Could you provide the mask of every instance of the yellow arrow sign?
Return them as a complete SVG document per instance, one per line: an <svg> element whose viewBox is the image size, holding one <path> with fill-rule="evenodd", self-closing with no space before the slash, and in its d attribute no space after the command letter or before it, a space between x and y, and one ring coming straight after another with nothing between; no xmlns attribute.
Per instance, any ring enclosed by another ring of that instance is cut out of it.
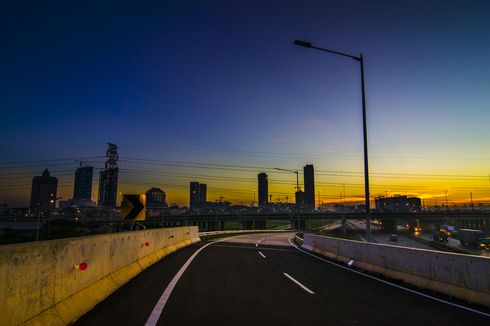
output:
<svg viewBox="0 0 490 326"><path fill-rule="evenodd" d="M122 219L127 220L146 220L146 212L145 208L146 204L146 194L141 195L123 195L123 198L121 206L121 213Z"/></svg>

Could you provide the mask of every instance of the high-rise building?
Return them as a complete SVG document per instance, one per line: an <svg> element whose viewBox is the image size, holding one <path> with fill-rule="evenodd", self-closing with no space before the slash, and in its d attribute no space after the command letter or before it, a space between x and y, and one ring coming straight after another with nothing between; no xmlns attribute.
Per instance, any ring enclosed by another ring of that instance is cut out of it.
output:
<svg viewBox="0 0 490 326"><path fill-rule="evenodd" d="M190 182L190 208L193 209L200 208L204 205L206 204L207 200L207 186L208 185L197 182Z"/></svg>
<svg viewBox="0 0 490 326"><path fill-rule="evenodd" d="M315 198L314 175L314 169L312 164L304 166L304 211L310 211L310 212L315 210Z"/></svg>
<svg viewBox="0 0 490 326"><path fill-rule="evenodd" d="M84 167L80 166L76 171L75 176L73 199L80 200L91 200L92 188L93 171L93 167Z"/></svg>
<svg viewBox="0 0 490 326"><path fill-rule="evenodd" d="M164 208L167 206L166 201L166 195L164 191L158 188L150 188L146 193L146 208L149 209L160 208Z"/></svg>
<svg viewBox="0 0 490 326"><path fill-rule="evenodd" d="M118 170L117 162L118 160L118 151L117 153L118 146L112 143L108 143L108 148L106 152L106 156L108 159L105 164L105 169L102 171L100 171L99 184L99 190L98 205L108 207L115 207L117 198Z"/></svg>
<svg viewBox="0 0 490 326"><path fill-rule="evenodd" d="M199 203L201 206L205 204L206 204L207 200L207 185L205 184L200 183L199 186Z"/></svg>
<svg viewBox="0 0 490 326"><path fill-rule="evenodd" d="M259 173L258 176L258 205L262 207L267 206L268 204L268 177L266 173Z"/></svg>
<svg viewBox="0 0 490 326"><path fill-rule="evenodd" d="M41 176L37 176L32 179L31 197L31 201L30 206L31 210L35 211L44 212L51 212L56 208L57 185L58 181L56 177L51 177L49 172L46 168Z"/></svg>
<svg viewBox="0 0 490 326"><path fill-rule="evenodd" d="M198 182L190 182L190 209L194 209L199 207L199 203L200 199L199 192L200 189L199 184Z"/></svg>

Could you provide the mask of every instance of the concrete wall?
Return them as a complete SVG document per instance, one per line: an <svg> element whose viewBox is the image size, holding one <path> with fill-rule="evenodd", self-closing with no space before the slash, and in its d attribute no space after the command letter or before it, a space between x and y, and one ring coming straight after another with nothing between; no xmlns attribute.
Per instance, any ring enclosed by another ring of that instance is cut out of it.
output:
<svg viewBox="0 0 490 326"><path fill-rule="evenodd" d="M352 258L356 267L373 272L382 274L391 278L398 279L422 288L433 290L460 299L490 307L490 258L420 249L402 247L331 238L317 235L305 234L303 248L342 262L347 262Z"/></svg>
<svg viewBox="0 0 490 326"><path fill-rule="evenodd" d="M200 241L197 227L180 227L174 228L148 230L107 234L83 237L0 246L0 325L65 325L78 318L144 269L170 253L190 244ZM74 266L83 262L87 263L88 267L84 272Z"/></svg>

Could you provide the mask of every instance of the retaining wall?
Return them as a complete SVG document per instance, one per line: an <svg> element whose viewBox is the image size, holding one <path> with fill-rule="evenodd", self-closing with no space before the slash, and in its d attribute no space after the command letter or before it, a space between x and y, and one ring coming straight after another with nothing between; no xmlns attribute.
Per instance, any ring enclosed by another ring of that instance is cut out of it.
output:
<svg viewBox="0 0 490 326"><path fill-rule="evenodd" d="M490 258L477 256L387 245L332 238L309 234L305 234L302 248L345 263L352 259L355 266L368 271L381 274L394 279L398 279L422 288L428 289L460 299L490 307Z"/></svg>
<svg viewBox="0 0 490 326"><path fill-rule="evenodd" d="M82 237L0 246L0 325L65 325L75 320L143 270L172 252L196 242L200 241L197 227L171 228L115 233ZM86 270L82 270L78 267L82 262L87 264Z"/></svg>

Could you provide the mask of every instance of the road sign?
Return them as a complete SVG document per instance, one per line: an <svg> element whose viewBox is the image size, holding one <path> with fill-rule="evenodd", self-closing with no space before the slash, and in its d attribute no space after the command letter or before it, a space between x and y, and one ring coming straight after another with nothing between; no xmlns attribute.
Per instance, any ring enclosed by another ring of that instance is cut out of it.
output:
<svg viewBox="0 0 490 326"><path fill-rule="evenodd" d="M146 194L140 195L123 195L123 198L121 208L121 213L122 219L127 220L145 220L146 216L145 212L146 198Z"/></svg>

